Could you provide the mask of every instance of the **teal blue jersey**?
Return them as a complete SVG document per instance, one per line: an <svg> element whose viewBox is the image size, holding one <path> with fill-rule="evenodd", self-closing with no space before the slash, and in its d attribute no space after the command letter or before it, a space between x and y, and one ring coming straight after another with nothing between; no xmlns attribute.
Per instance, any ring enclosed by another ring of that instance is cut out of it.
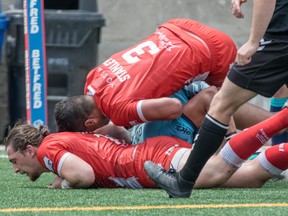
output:
<svg viewBox="0 0 288 216"><path fill-rule="evenodd" d="M179 138L183 140L192 144L196 133L198 129L191 120L188 120L186 116L182 116L177 119L173 120L162 120L150 122L145 123L133 126L131 130L131 138L132 144L136 144L145 141L147 138L159 136L171 136ZM171 96L172 98L176 98L180 100L182 104L186 104L191 97L191 94L185 86L184 88L180 90Z"/></svg>

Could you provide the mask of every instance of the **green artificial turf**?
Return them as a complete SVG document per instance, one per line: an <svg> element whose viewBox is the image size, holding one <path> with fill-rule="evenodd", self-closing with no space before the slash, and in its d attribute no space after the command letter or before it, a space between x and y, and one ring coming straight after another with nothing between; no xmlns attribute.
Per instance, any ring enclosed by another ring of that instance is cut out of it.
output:
<svg viewBox="0 0 288 216"><path fill-rule="evenodd" d="M216 189L194 190L190 199L169 199L167 194L162 190L158 190L104 189L93 189L81 190L70 189L66 190L58 189L48 189L46 186L53 181L54 175L49 173L42 175L40 179L35 182L30 182L26 175L15 174L7 158L3 157L6 152L0 151L0 186L0 215L70 215L105 215L109 216L118 215L169 215L173 216L192 215L231 215L235 214L240 215L285 215L288 211L288 197L287 190L288 182L284 181L269 181L262 189Z"/></svg>

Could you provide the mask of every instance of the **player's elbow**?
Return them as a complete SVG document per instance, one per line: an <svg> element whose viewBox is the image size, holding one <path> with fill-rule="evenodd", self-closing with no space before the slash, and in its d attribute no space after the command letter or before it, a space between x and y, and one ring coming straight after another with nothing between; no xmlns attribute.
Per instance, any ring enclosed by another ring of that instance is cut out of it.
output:
<svg viewBox="0 0 288 216"><path fill-rule="evenodd" d="M90 168L86 168L85 170L81 171L81 175L83 180L83 186L88 187L89 187L94 183L95 179L95 175L93 170L92 167L88 167Z"/></svg>
<svg viewBox="0 0 288 216"><path fill-rule="evenodd" d="M144 100L143 99L142 110L143 114L145 118L147 121L162 120L168 120L175 119L181 116L182 112L182 104L178 99L174 98L166 97L161 98Z"/></svg>
<svg viewBox="0 0 288 216"><path fill-rule="evenodd" d="M71 185L70 186L74 188L88 188L92 186L95 180L95 176L94 172L92 168L85 168L80 171L69 181Z"/></svg>

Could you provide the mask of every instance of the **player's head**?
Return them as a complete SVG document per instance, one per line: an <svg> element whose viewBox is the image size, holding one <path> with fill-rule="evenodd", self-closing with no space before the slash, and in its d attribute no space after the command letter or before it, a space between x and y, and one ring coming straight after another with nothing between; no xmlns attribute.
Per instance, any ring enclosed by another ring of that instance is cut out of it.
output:
<svg viewBox="0 0 288 216"><path fill-rule="evenodd" d="M34 126L24 123L19 122L10 130L4 142L5 142L6 149L9 160L13 165L13 168L16 173L25 174L30 178L30 180L34 181L39 178L43 171L43 169L38 159L37 154L37 150L41 143L44 137L49 134L49 129L41 125L39 128L35 128Z"/></svg>
<svg viewBox="0 0 288 216"><path fill-rule="evenodd" d="M57 103L55 106L54 112L55 118L57 125L58 132L68 131L75 132L79 132L92 131L107 124L109 121L98 109L96 105L92 96L84 95L80 96L76 96L70 97Z"/></svg>

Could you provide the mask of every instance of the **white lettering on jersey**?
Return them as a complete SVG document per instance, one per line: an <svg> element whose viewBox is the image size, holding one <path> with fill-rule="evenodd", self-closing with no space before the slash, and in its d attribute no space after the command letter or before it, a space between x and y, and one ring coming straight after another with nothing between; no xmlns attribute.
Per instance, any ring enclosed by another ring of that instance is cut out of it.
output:
<svg viewBox="0 0 288 216"><path fill-rule="evenodd" d="M172 43L163 32L157 31L156 30L155 34L158 35L158 39L159 39L161 44L159 48L161 49L165 49L170 52L171 52L172 48L178 48L182 46L173 45Z"/></svg>
<svg viewBox="0 0 288 216"><path fill-rule="evenodd" d="M122 55L122 57L127 63L132 64L137 62L141 60L140 59L138 56L143 54L146 52L147 48L149 48L148 51L151 55L153 55L159 52L160 50L154 42L150 41L146 41L131 49ZM145 50L143 49L146 48Z"/></svg>
<svg viewBox="0 0 288 216"><path fill-rule="evenodd" d="M104 62L103 65L107 66L112 73L114 73L120 82L124 82L126 80L130 79L130 75L128 73L119 62L112 58L110 58Z"/></svg>
<svg viewBox="0 0 288 216"><path fill-rule="evenodd" d="M87 95L93 96L96 92L93 88L93 87L89 85L87 88L88 90Z"/></svg>
<svg viewBox="0 0 288 216"><path fill-rule="evenodd" d="M128 145L129 145L131 144L127 144L125 141L125 140L120 139L116 139L111 137L107 135L99 134L93 134L94 136L100 138L100 137L104 137L114 142L115 144L127 146Z"/></svg>
<svg viewBox="0 0 288 216"><path fill-rule="evenodd" d="M100 75L101 75L104 80L106 79L106 83L112 87L113 88L115 84L113 81L113 80L105 70L103 70L100 66L97 70ZM97 86L99 84L99 80L97 84L96 82L98 81L94 82L94 86Z"/></svg>
<svg viewBox="0 0 288 216"><path fill-rule="evenodd" d="M126 178L109 177L110 180L116 183L117 186L124 187L132 189L143 189L143 186L138 182L136 177L132 177L125 179Z"/></svg>

